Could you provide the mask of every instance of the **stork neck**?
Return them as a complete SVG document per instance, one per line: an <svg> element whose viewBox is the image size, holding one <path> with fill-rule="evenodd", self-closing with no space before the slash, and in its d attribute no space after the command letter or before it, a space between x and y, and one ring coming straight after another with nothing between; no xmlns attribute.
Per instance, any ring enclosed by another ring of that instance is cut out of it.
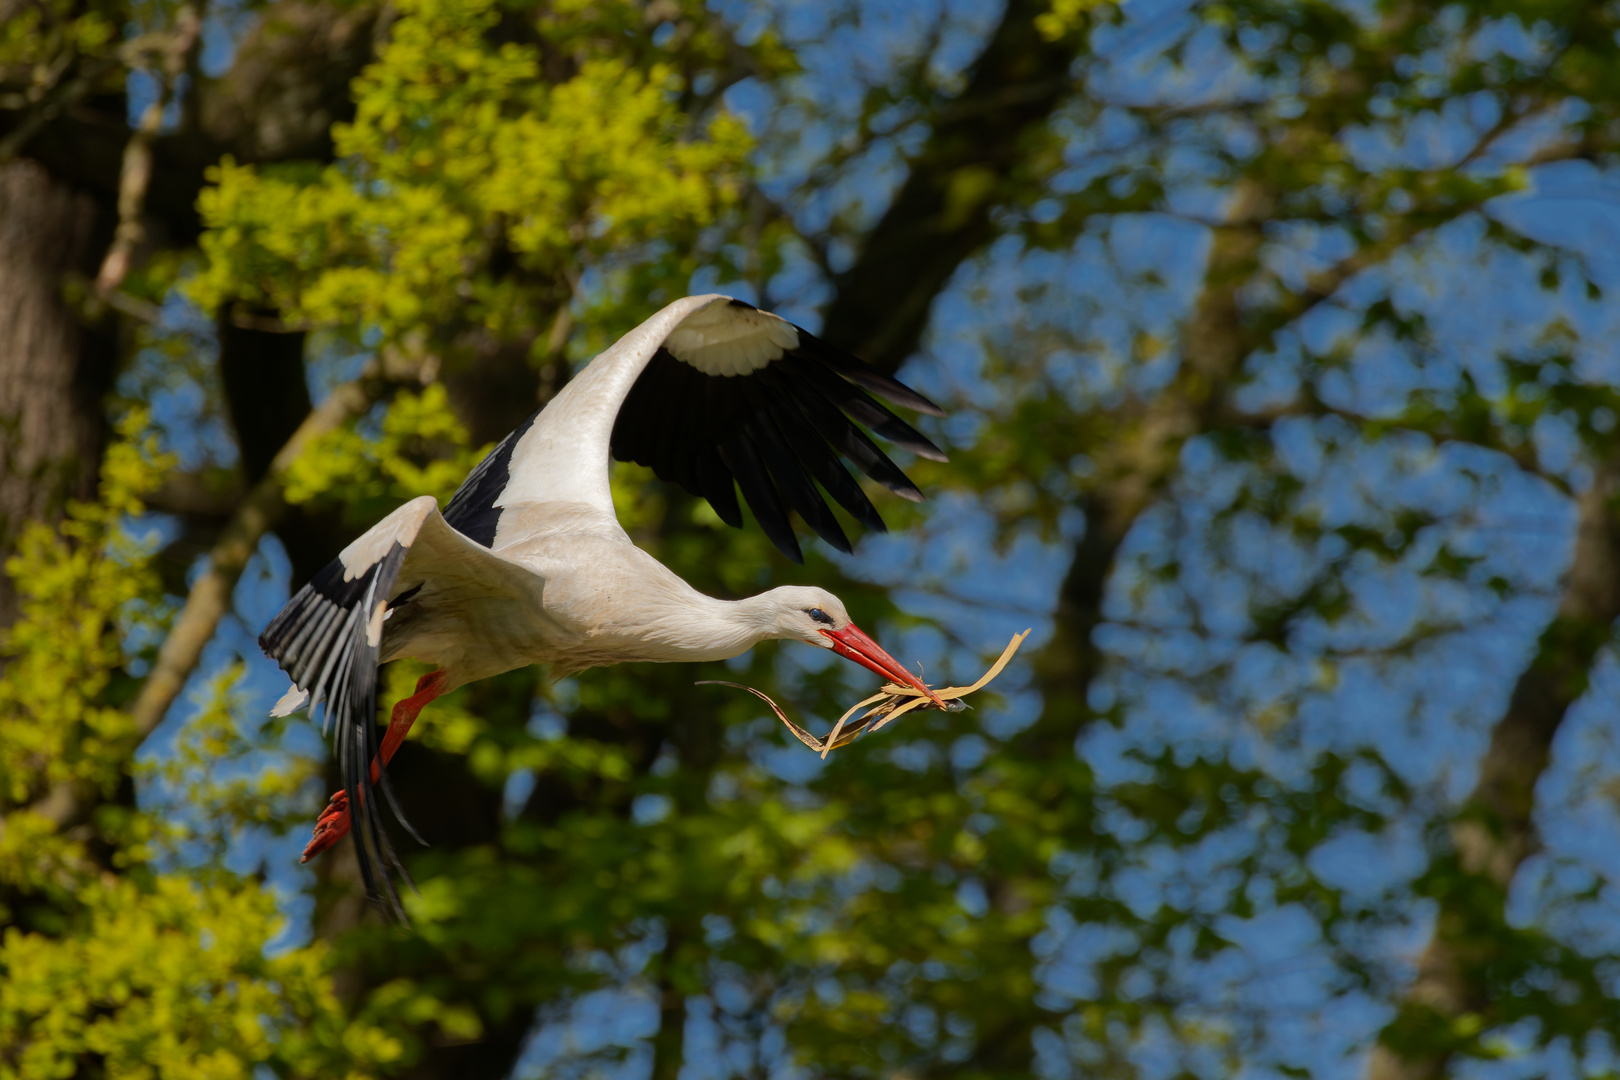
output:
<svg viewBox="0 0 1620 1080"><path fill-rule="evenodd" d="M635 625L623 628L627 637L632 640L639 659L702 661L729 659L742 654L760 642L781 635L775 619L769 614L769 604L758 597L729 601L706 596L681 583L678 592L663 598L664 602L643 606Z"/></svg>
<svg viewBox="0 0 1620 1080"><path fill-rule="evenodd" d="M761 641L773 639L782 636L779 624L779 609L772 599L772 592L767 592L735 601L719 601L728 608L727 617L739 631L748 635L749 647Z"/></svg>
<svg viewBox="0 0 1620 1080"><path fill-rule="evenodd" d="M781 604L768 592L734 601L723 600L702 596L700 613L695 620L689 608L685 617L695 630L699 624L707 652L711 652L714 659L727 659L741 654L763 641L794 636L783 628L781 620Z"/></svg>

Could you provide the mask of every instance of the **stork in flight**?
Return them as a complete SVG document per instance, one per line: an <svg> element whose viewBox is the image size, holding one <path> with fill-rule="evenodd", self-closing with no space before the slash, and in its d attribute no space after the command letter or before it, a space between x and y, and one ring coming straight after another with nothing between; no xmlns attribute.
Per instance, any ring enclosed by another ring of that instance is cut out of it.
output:
<svg viewBox="0 0 1620 1080"><path fill-rule="evenodd" d="M803 561L787 512L796 511L822 538L846 553L851 547L815 483L865 526L883 531L883 520L838 456L903 498L918 502L922 494L860 427L925 458L946 460L939 448L869 395L937 417L942 410L904 385L775 316L728 296L704 295L674 301L595 358L548 405L505 438L469 475L442 512L432 495L409 500L357 539L290 600L260 636L260 645L293 679L274 716L325 702L344 785L319 816L304 862L343 838L358 807L357 857L368 892L378 895L370 850L398 865L381 828L374 784L407 830L383 770L426 703L466 683L541 662L558 678L597 665L634 661L711 661L737 656L766 639L794 639L832 650L895 683L933 693L851 622L839 599L819 587L785 586L737 602L706 597L633 543L616 519L609 488L610 458L637 462L707 501L726 524L741 527L738 487L767 536L794 561ZM375 720L378 664L408 656L436 665L396 707L379 748ZM398 910L387 872L381 882Z"/></svg>

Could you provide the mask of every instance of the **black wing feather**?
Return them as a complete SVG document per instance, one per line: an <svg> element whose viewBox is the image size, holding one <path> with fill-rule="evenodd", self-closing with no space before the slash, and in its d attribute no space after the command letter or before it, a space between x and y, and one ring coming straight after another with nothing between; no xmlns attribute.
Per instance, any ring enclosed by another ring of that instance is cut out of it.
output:
<svg viewBox="0 0 1620 1080"><path fill-rule="evenodd" d="M686 410L701 394L701 374L676 361L666 353L670 363L660 365L658 391L659 408L654 413L648 434L650 459L656 473L660 478L686 486L688 481L682 474L682 461L688 440L683 438Z"/></svg>
<svg viewBox="0 0 1620 1080"><path fill-rule="evenodd" d="M673 481L692 493L703 489L703 467L705 451L712 451L713 437L696 439L684 437L684 432L676 430L672 432L673 440L671 474ZM677 363L682 370L679 388L672 398L673 410L680 416L700 415L705 406L708 395L704 377L699 373Z"/></svg>
<svg viewBox="0 0 1620 1080"><path fill-rule="evenodd" d="M654 468L656 474L662 468L667 472L668 464L658 460L656 433L658 427L667 420L666 404L674 368L680 365L661 348L656 352L632 387L620 409L611 438L611 454L618 460L635 462Z"/></svg>
<svg viewBox="0 0 1620 1080"><path fill-rule="evenodd" d="M799 330L799 345L748 375L712 376L659 347L623 401L611 436L612 457L649 466L657 476L707 500L725 523L740 527L739 488L765 533L791 559L803 561L788 515L789 506L832 546L849 552L849 543L821 488L865 527L884 530L883 520L864 491L838 460L841 454L867 476L905 498L920 502L921 492L861 427L921 456L945 461L945 455L916 429L868 395L877 395L900 406L935 415L944 415L935 403L854 357Z"/></svg>
<svg viewBox="0 0 1620 1080"><path fill-rule="evenodd" d="M895 404L937 417L944 417L944 410L932 401L897 380L874 369L855 356L801 331L801 343L798 351L830 368L835 372L869 392Z"/></svg>
<svg viewBox="0 0 1620 1080"><path fill-rule="evenodd" d="M725 433L725 425L733 422L735 413L734 406L727 403L727 388L724 380L702 378L699 404L693 415L702 418L695 422L698 429L690 441L699 448L698 466L700 479L698 488L689 490L706 498L721 520L732 527L740 528L743 524L733 473L721 458L719 444Z"/></svg>
<svg viewBox="0 0 1620 1080"><path fill-rule="evenodd" d="M443 510L443 517L453 528L486 548L492 548L498 526L501 509L496 504L510 478L510 462L517 444L529 430L539 414L538 410L499 443L467 476Z"/></svg>
<svg viewBox="0 0 1620 1080"><path fill-rule="evenodd" d="M675 410L669 407L673 393L678 383L680 373L677 365L660 363L647 372L651 376L645 388L650 401L656 403L656 407L644 410L644 418L639 435L641 454L648 464L662 471L668 477L669 463L667 456L669 433L676 420Z"/></svg>
<svg viewBox="0 0 1620 1080"><path fill-rule="evenodd" d="M803 563L803 556L782 502L760 462L760 453L746 430L737 430L720 447L721 458L734 474L738 485L762 529L784 554L797 563Z"/></svg>
<svg viewBox="0 0 1620 1080"><path fill-rule="evenodd" d="M799 459L789 447L790 443L782 437L770 414L770 406L767 401L755 400L755 410L746 422L746 429L777 489L787 502L816 533L839 551L850 554L852 550L848 539Z"/></svg>
<svg viewBox="0 0 1620 1080"><path fill-rule="evenodd" d="M724 523L735 528L741 528L743 523L733 474L722 458L717 445L705 446L699 462L700 478L698 488L693 493L705 498Z"/></svg>
<svg viewBox="0 0 1620 1080"><path fill-rule="evenodd" d="M380 643L370 641L370 629L379 605L385 605L406 557L406 546L395 541L383 557L346 582L343 561L333 560L293 597L258 638L262 649L280 664L295 685L307 691L309 709L325 704L325 726L333 727L341 775L350 810L357 860L368 893L403 919L403 911L389 873L376 873L375 860L404 876L404 871L383 830L369 765L377 753L377 673ZM380 769L378 786L397 820L413 838L420 838L401 812L389 786L387 769Z"/></svg>
<svg viewBox="0 0 1620 1080"><path fill-rule="evenodd" d="M811 423L831 445L857 466L865 475L882 484L896 494L911 501L921 501L922 494L897 465L857 426L846 417L812 385L806 380L793 400Z"/></svg>
<svg viewBox="0 0 1620 1080"><path fill-rule="evenodd" d="M808 362L797 368L798 372L817 386L821 393L856 421L893 443L920 456L938 461L947 460L946 455L928 439L895 414L825 367L815 362Z"/></svg>
<svg viewBox="0 0 1620 1080"><path fill-rule="evenodd" d="M820 451L825 441L808 420L797 402L778 394L773 397L770 414L787 443L793 448L805 470L821 484L845 510L864 526L878 532L886 532L887 528L876 508L861 487L843 466L836 455ZM777 387L781 377L767 367L760 375L767 386Z"/></svg>

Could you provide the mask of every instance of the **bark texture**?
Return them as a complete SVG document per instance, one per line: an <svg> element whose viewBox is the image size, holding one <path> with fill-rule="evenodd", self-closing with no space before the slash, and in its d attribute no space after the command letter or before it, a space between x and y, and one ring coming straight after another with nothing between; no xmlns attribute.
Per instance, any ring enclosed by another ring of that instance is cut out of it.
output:
<svg viewBox="0 0 1620 1080"><path fill-rule="evenodd" d="M21 160L0 165L0 561L9 555L25 522L56 520L69 498L93 498L103 438L103 402L112 371L114 344L110 329L84 325L68 297L74 277L81 283L94 273L111 224L97 200L62 183L33 161ZM15 596L9 579L0 574L0 626L8 625L15 615Z"/></svg>
<svg viewBox="0 0 1620 1080"><path fill-rule="evenodd" d="M241 162L265 162L305 158L325 161L332 156L331 126L352 118L354 109L349 90L351 80L373 56L379 24L379 8L373 4L339 5L286 0L270 7L243 42L228 75L206 87L199 97L199 129L201 137L232 153Z"/></svg>
<svg viewBox="0 0 1620 1080"><path fill-rule="evenodd" d="M311 410L312 404L305 375L304 352L306 333L277 333L238 326L230 317L218 319L219 365L230 420L235 433L243 471L248 484L256 483L268 473L271 463Z"/></svg>

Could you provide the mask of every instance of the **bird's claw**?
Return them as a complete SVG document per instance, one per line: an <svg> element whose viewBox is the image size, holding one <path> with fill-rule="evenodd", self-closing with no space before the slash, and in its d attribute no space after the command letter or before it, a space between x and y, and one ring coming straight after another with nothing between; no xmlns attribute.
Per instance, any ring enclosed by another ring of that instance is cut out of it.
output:
<svg viewBox="0 0 1620 1080"><path fill-rule="evenodd" d="M333 794L317 821L312 836L299 861L305 864L344 837L350 831L350 817L346 792L340 791Z"/></svg>

